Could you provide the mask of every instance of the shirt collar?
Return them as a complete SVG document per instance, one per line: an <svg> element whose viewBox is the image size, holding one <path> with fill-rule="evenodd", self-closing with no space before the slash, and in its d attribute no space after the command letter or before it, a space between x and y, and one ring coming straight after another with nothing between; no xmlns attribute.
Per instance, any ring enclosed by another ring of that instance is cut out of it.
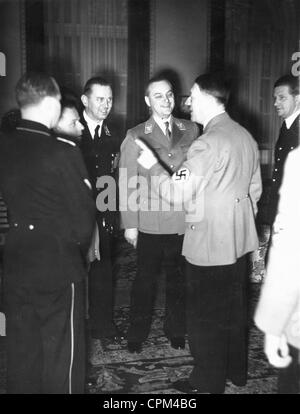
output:
<svg viewBox="0 0 300 414"><path fill-rule="evenodd" d="M163 119L155 115L153 115L153 118L155 122L156 122L163 132L165 135L166 130L166 126L165 123L168 122L169 122L169 128L172 133L172 115L171 115L167 118Z"/></svg>
<svg viewBox="0 0 300 414"><path fill-rule="evenodd" d="M91 137L94 138L95 129L98 125L100 126L98 134L100 137L103 123L103 120L99 121L95 121L90 118L87 114L85 110L83 112L83 116L86 122L90 132Z"/></svg>
<svg viewBox="0 0 300 414"><path fill-rule="evenodd" d="M211 116L206 119L205 120L203 123L203 129L205 129L205 128L210 121L217 116L221 114L226 112L225 109L221 109L217 111Z"/></svg>
<svg viewBox="0 0 300 414"><path fill-rule="evenodd" d="M297 117L299 114L300 116L300 109L299 109L283 121L286 123L286 128L289 129L290 129L291 126Z"/></svg>

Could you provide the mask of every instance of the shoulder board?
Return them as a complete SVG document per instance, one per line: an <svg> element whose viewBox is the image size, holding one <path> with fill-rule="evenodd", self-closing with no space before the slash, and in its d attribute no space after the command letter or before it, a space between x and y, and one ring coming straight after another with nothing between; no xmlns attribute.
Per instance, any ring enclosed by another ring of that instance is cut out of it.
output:
<svg viewBox="0 0 300 414"><path fill-rule="evenodd" d="M57 137L57 140L68 144L72 146L76 147L76 145L73 141L69 140L59 137Z"/></svg>

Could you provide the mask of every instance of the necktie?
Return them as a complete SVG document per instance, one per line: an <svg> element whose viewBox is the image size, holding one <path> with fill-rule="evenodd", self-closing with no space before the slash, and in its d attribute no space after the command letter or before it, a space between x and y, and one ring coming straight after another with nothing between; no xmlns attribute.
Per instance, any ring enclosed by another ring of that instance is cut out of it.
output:
<svg viewBox="0 0 300 414"><path fill-rule="evenodd" d="M96 144L100 139L99 135L99 131L100 125L97 125L94 132L94 143Z"/></svg>
<svg viewBox="0 0 300 414"><path fill-rule="evenodd" d="M169 121L165 122L165 128L166 126L165 134L168 140L171 140L171 133L169 127L169 122L167 122Z"/></svg>

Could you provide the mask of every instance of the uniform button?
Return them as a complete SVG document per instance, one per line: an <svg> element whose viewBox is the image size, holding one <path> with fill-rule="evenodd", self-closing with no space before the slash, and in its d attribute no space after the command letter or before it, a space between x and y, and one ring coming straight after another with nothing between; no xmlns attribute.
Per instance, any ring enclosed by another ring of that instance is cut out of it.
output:
<svg viewBox="0 0 300 414"><path fill-rule="evenodd" d="M279 170L276 168L275 171L276 172Z"/></svg>
<svg viewBox="0 0 300 414"><path fill-rule="evenodd" d="M98 158L98 154L97 153L95 157Z"/></svg>
<svg viewBox="0 0 300 414"><path fill-rule="evenodd" d="M18 223L14 223L14 227L18 227Z"/></svg>
<svg viewBox="0 0 300 414"><path fill-rule="evenodd" d="M168 153L168 157L172 157L172 153Z"/></svg>
<svg viewBox="0 0 300 414"><path fill-rule="evenodd" d="M96 168L99 168L98 164L97 166L96 164Z"/></svg>
<svg viewBox="0 0 300 414"><path fill-rule="evenodd" d="M195 226L193 225L191 225L191 229L194 230L195 228Z"/></svg>
<svg viewBox="0 0 300 414"><path fill-rule="evenodd" d="M276 179L271 180L274 182L276 182Z"/></svg>
<svg viewBox="0 0 300 414"><path fill-rule="evenodd" d="M279 147L279 150L282 150L282 147Z"/></svg>
<svg viewBox="0 0 300 414"><path fill-rule="evenodd" d="M236 203L239 203L240 201L239 197L238 199L237 197L235 200Z"/></svg>
<svg viewBox="0 0 300 414"><path fill-rule="evenodd" d="M174 165L170 165L170 168L173 169L174 167Z"/></svg>
<svg viewBox="0 0 300 414"><path fill-rule="evenodd" d="M34 225L31 224L27 227L29 227L29 230L33 230L34 229Z"/></svg>
<svg viewBox="0 0 300 414"><path fill-rule="evenodd" d="M280 158L277 158L277 161L280 161Z"/></svg>
<svg viewBox="0 0 300 414"><path fill-rule="evenodd" d="M292 150L295 148L293 146L289 148Z"/></svg>

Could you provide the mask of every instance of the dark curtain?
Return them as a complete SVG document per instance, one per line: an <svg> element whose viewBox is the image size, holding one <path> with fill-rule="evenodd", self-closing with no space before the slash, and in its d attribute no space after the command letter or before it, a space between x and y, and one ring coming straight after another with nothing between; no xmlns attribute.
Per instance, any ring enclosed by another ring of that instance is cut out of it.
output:
<svg viewBox="0 0 300 414"><path fill-rule="evenodd" d="M44 27L44 9L42 0L25 0L25 22L26 50L26 65L27 71L36 71L40 72L44 71L44 48L45 44Z"/></svg>
<svg viewBox="0 0 300 414"><path fill-rule="evenodd" d="M149 115L144 99L144 87L149 78L150 50L150 0L128 0L128 81L127 104L127 129L145 120Z"/></svg>

